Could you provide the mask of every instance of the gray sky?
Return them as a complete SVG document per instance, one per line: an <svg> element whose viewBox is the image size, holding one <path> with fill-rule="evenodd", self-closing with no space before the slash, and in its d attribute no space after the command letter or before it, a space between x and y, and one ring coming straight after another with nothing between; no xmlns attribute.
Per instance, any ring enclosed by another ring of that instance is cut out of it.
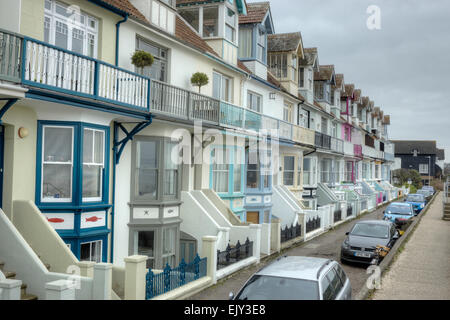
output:
<svg viewBox="0 0 450 320"><path fill-rule="evenodd" d="M337 73L344 73L345 83L353 83L362 90L363 96L369 96L385 113L391 115L390 139L419 140L436 140L438 148L446 148L446 163L450 161L450 1L445 0L279 0L270 0L276 33L301 31L305 47L318 47L320 64L334 64ZM379 6L381 15L381 30L368 30L367 21L371 14L367 13L367 8L372 5ZM247 0L248 4L257 1Z"/></svg>

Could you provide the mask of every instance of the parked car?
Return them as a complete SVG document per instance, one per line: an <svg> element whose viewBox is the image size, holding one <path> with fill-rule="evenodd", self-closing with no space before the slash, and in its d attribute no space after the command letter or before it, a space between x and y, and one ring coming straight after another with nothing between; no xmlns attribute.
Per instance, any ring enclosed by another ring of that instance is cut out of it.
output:
<svg viewBox="0 0 450 320"><path fill-rule="evenodd" d="M335 261L328 259L311 257L289 256L281 258L265 267L253 275L246 283L236 296L230 292L230 299L235 300L351 300L351 285L349 280L341 266Z"/></svg>
<svg viewBox="0 0 450 320"><path fill-rule="evenodd" d="M429 202L431 199L433 195L431 191L430 190L420 189L421 190L417 190L416 193L419 194L423 195L425 198L426 202Z"/></svg>
<svg viewBox="0 0 450 320"><path fill-rule="evenodd" d="M400 235L393 222L381 220L362 220L364 221L357 222L350 231L346 233L347 236L341 247L341 262L352 262L370 264L375 257L375 250L378 245L391 248Z"/></svg>
<svg viewBox="0 0 450 320"><path fill-rule="evenodd" d="M421 194L416 194L410 194L406 197L405 201L406 203L410 203L413 207L414 210L417 214L420 213L425 206L426 205L426 201L425 197Z"/></svg>
<svg viewBox="0 0 450 320"><path fill-rule="evenodd" d="M433 196L435 192L435 190L433 186L423 186L422 189L430 191L432 194Z"/></svg>
<svg viewBox="0 0 450 320"><path fill-rule="evenodd" d="M384 212L383 220L390 221L400 228L405 224L417 214L414 210L412 204L405 202L394 202L388 206Z"/></svg>

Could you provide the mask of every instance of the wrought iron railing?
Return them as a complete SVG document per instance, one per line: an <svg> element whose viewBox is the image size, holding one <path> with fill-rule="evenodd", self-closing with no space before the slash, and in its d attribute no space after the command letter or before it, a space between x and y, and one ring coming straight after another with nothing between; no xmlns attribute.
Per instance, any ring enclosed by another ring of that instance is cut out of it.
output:
<svg viewBox="0 0 450 320"><path fill-rule="evenodd" d="M284 230L282 227L281 230L281 243L283 243L301 236L301 225L299 224L295 225L297 226L292 225L290 226L291 227L285 226Z"/></svg>
<svg viewBox="0 0 450 320"><path fill-rule="evenodd" d="M219 270L240 261L253 256L253 241L250 241L248 237L246 241L242 246L238 240L237 244L233 247L228 244L226 249L223 251L217 250L217 270Z"/></svg>
<svg viewBox="0 0 450 320"><path fill-rule="evenodd" d="M317 230L321 228L321 217L319 216L315 216L307 221L305 227L306 230L304 231L307 233Z"/></svg>
<svg viewBox="0 0 450 320"><path fill-rule="evenodd" d="M326 149L330 149L331 147L331 136L315 131L315 146L318 147Z"/></svg>
<svg viewBox="0 0 450 320"><path fill-rule="evenodd" d="M207 258L199 259L201 258L197 254L192 263L186 264L183 259L177 268L172 268L167 264L162 273L156 274L151 270L149 270L146 276L146 299L148 300L175 289L206 276L207 272Z"/></svg>
<svg viewBox="0 0 450 320"><path fill-rule="evenodd" d="M338 209L340 210L335 210L334 213L334 223L338 222L342 220L342 210Z"/></svg>
<svg viewBox="0 0 450 320"><path fill-rule="evenodd" d="M347 217L349 217L353 215L353 207L351 203L349 202L347 202L346 218Z"/></svg>

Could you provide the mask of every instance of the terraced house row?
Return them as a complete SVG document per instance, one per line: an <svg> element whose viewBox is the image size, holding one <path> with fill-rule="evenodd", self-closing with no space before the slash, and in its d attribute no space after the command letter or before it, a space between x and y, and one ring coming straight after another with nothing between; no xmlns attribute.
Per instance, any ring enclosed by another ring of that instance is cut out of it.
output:
<svg viewBox="0 0 450 320"><path fill-rule="evenodd" d="M337 66L319 64L320 49L303 44L301 32L276 33L269 2L247 3L243 0L0 0L0 206L5 214L3 221L9 232L0 233L0 258L27 282L29 291L42 298L45 281L37 282L22 265L35 266L45 275L39 263L49 264L55 273L66 274L69 266L84 261L113 263L113 297L123 297L123 276L128 256L146 256L146 267L156 274L166 267L194 263L210 249L208 271L212 265L214 279L218 279L279 250L286 241L297 238L305 241L339 223L396 198L399 191L390 184L390 168L394 160L394 149L388 138L389 117L355 84L348 83ZM140 65L132 58L141 50L154 56L152 65ZM198 88L190 79L196 73L205 73L209 81ZM11 254L11 239L22 245L23 254ZM229 253L244 246L245 258ZM87 297L82 289L77 298Z"/></svg>

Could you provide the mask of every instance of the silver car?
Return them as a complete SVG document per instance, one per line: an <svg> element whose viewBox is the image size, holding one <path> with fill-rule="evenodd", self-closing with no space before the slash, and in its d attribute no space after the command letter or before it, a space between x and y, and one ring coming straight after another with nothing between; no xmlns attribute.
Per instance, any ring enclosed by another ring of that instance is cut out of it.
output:
<svg viewBox="0 0 450 320"><path fill-rule="evenodd" d="M287 256L279 259L254 274L247 282L237 295L230 293L230 299L237 300L351 300L351 285L349 280L341 266L335 261L328 259L311 257Z"/></svg>

